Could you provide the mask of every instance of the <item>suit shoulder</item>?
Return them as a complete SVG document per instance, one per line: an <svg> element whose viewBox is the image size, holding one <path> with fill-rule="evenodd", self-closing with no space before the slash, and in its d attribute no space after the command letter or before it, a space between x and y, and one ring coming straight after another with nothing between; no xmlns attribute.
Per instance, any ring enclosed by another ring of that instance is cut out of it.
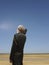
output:
<svg viewBox="0 0 49 65"><path fill-rule="evenodd" d="M15 36L19 35L17 34L17 33L13 35Z"/></svg>

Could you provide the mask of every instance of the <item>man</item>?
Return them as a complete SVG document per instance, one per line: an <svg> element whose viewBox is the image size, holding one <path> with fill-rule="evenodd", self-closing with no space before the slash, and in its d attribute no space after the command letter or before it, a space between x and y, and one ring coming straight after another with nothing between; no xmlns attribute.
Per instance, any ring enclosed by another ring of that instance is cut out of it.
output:
<svg viewBox="0 0 49 65"><path fill-rule="evenodd" d="M23 51L26 39L26 35L27 29L24 29L26 28L22 25L19 25L17 29L17 33L14 35L13 42L10 55L10 62L12 62L12 65L23 65Z"/></svg>

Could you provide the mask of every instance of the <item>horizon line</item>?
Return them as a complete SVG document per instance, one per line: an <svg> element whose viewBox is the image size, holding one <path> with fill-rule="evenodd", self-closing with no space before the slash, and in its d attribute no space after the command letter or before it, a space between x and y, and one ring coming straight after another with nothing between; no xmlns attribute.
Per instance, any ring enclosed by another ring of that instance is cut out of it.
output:
<svg viewBox="0 0 49 65"><path fill-rule="evenodd" d="M23 53L27 55L27 54L31 55L30 54L32 55L33 54L49 54L49 53L25 53ZM11 54L9 53L0 53L1 54Z"/></svg>

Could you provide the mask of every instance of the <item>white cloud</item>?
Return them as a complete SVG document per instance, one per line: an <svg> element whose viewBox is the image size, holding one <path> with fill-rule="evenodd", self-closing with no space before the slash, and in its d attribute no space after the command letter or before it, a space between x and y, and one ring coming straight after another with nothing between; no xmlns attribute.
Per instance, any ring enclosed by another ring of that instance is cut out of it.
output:
<svg viewBox="0 0 49 65"><path fill-rule="evenodd" d="M9 30L7 29L12 29L13 27L13 25L9 23L3 23L1 24L0 25L0 29Z"/></svg>

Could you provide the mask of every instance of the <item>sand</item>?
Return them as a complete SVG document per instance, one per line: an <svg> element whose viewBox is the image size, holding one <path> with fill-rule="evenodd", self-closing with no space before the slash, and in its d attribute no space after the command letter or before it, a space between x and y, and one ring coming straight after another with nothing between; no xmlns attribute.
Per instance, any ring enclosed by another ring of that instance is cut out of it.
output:
<svg viewBox="0 0 49 65"><path fill-rule="evenodd" d="M49 65L49 54L25 54L24 56L23 65ZM9 54L0 54L0 65L11 65L13 64L9 62Z"/></svg>

